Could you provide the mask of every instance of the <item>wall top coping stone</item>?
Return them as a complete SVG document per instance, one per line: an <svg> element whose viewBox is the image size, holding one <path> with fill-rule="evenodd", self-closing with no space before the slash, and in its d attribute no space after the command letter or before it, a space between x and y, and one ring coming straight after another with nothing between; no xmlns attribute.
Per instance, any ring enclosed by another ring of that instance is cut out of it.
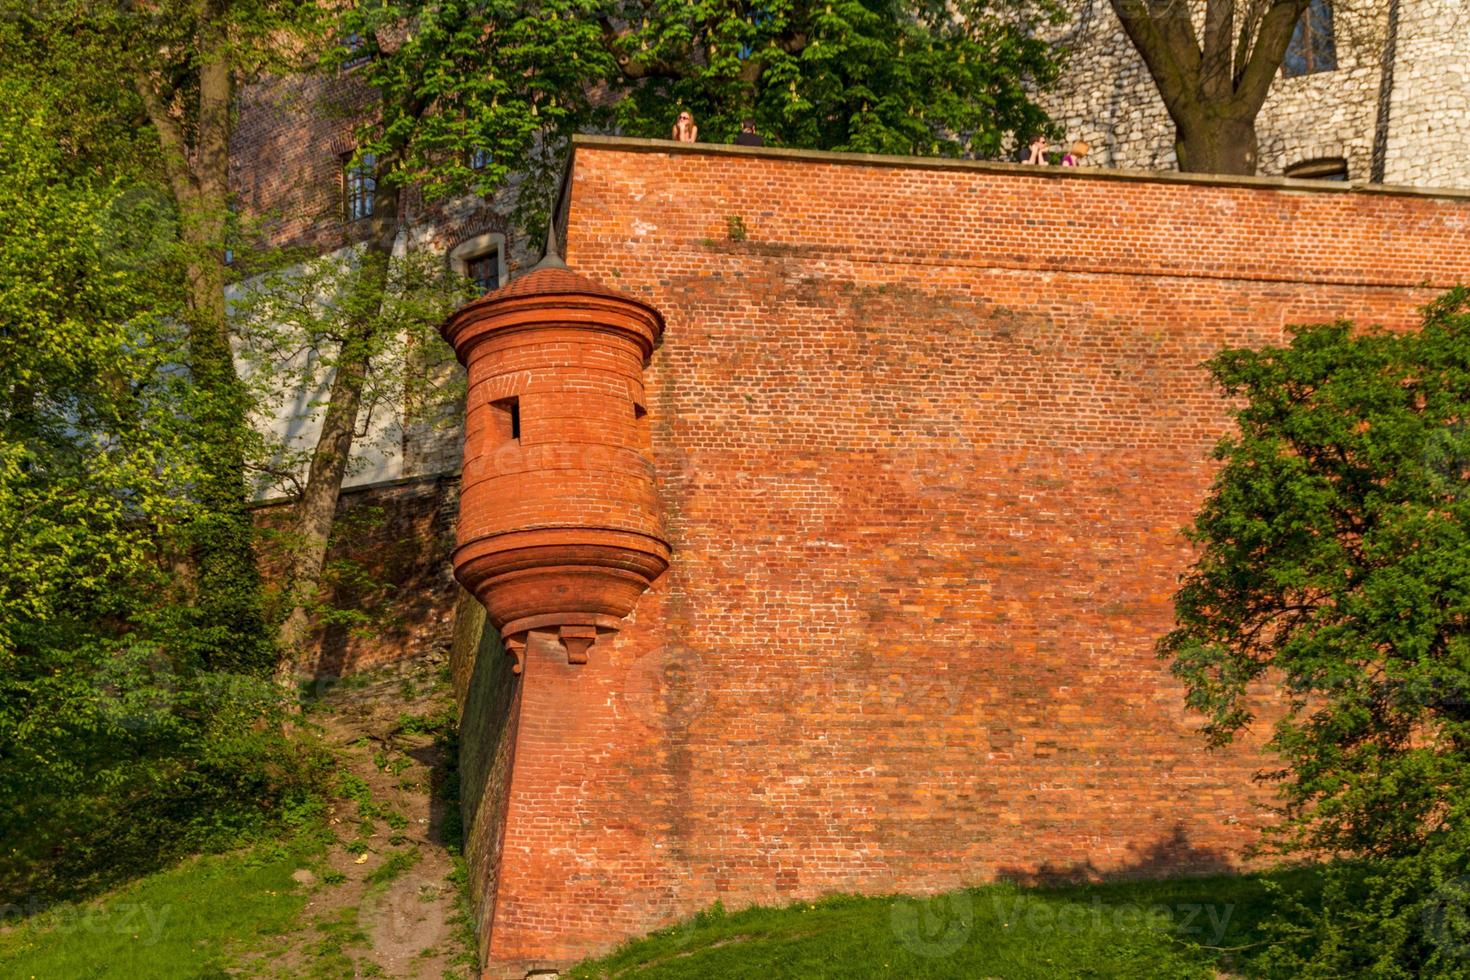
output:
<svg viewBox="0 0 1470 980"><path fill-rule="evenodd" d="M1061 179L1096 180L1133 183L1183 184L1331 194L1350 193L1470 201L1470 189L1437 188L1293 178L1227 175L1085 167L1044 166L947 158L933 158L704 143L686 143L669 140L578 134L573 137L573 159L577 152L604 150L691 155L742 156L783 159L820 164L963 171Z"/></svg>

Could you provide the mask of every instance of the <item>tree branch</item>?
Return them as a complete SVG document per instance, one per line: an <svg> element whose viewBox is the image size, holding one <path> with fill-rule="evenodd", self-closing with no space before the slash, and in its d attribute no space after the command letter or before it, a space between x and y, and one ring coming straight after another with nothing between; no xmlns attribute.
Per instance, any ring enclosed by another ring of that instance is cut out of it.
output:
<svg viewBox="0 0 1470 980"><path fill-rule="evenodd" d="M182 128L168 110L146 74L138 70L133 77L134 85L150 121L159 136L166 176L181 208L195 203L198 191L189 162L189 148Z"/></svg>
<svg viewBox="0 0 1470 980"><path fill-rule="evenodd" d="M631 28L619 28L607 16L600 16L598 20L606 50L612 55L620 73L629 81L655 77L676 80L689 77L688 66L691 62L687 51L680 52L680 57L673 59L661 59L642 62L636 61L627 49L626 39L632 34Z"/></svg>
<svg viewBox="0 0 1470 980"><path fill-rule="evenodd" d="M1143 0L1109 0L1131 42L1142 57L1171 115L1177 123L1180 115L1198 110L1202 56L1186 5L1172 3L1165 10L1156 10Z"/></svg>
<svg viewBox="0 0 1470 980"><path fill-rule="evenodd" d="M1236 5L1247 0L1208 0L1205 13L1200 84L1203 96L1208 100L1229 99L1233 94L1233 28Z"/></svg>
<svg viewBox="0 0 1470 980"><path fill-rule="evenodd" d="M1311 0L1274 0L1263 16L1249 60L1240 74L1240 80L1236 88L1235 102L1237 106L1253 115L1260 109L1279 68L1297 25Z"/></svg>
<svg viewBox="0 0 1470 980"><path fill-rule="evenodd" d="M304 493L304 487L298 476L291 471L277 468L258 463L246 462L245 467L249 470L262 473L272 477L282 485L289 485L294 488L294 495L298 500Z"/></svg>

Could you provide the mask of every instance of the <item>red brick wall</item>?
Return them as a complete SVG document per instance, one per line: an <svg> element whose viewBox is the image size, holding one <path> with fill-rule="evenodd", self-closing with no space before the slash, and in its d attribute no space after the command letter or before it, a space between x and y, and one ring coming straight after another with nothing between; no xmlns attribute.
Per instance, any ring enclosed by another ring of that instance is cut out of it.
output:
<svg viewBox="0 0 1470 980"><path fill-rule="evenodd" d="M668 329L646 375L658 484L674 561L620 632L578 667L545 635L533 639L518 693L520 717L489 936L492 976L580 957L713 903L781 902L833 891L931 891L1002 876L1143 874L1232 867L1264 821L1250 779L1264 761L1250 747L1207 753L1153 643L1171 624L1170 594L1190 555L1179 533L1209 485L1208 450L1224 428L1223 408L1198 365L1223 345L1280 342L1285 324L1343 316L1404 326L1437 288L1465 275L1470 200L1110 177L1096 172L923 165L588 141L577 150L568 237L572 268L659 307Z"/></svg>
<svg viewBox="0 0 1470 980"><path fill-rule="evenodd" d="M476 933L487 938L492 932L515 738L519 720L517 696L521 686L496 630L486 628L484 607L469 593L460 589L455 615L451 664L461 722L461 748L459 762L459 793L469 890L474 907Z"/></svg>
<svg viewBox="0 0 1470 980"><path fill-rule="evenodd" d="M272 245L310 247L324 252L345 244L348 230L343 215L342 160L354 150L354 113L371 103L355 72L328 76L297 76L261 81L243 88L231 144L232 189L249 227Z"/></svg>
<svg viewBox="0 0 1470 980"><path fill-rule="evenodd" d="M448 652L455 625L454 611L458 592L449 569L459 502L459 477L445 475L349 489L339 499L328 557L328 580L325 599L333 608L356 611L367 618L359 623L317 623L303 670L320 681L329 681L364 668ZM289 531L292 505L274 502L255 509L256 524L263 530L262 549L268 567L280 566L281 549L290 542L271 533Z"/></svg>

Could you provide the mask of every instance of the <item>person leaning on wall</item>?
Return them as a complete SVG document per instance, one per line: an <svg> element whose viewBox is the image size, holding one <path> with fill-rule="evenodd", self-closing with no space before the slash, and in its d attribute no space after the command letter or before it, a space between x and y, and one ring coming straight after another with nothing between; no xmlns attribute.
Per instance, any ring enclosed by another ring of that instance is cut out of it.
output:
<svg viewBox="0 0 1470 980"><path fill-rule="evenodd" d="M1090 145L1085 141L1080 139L1073 142L1071 149L1067 154L1063 156L1061 162L1061 166L1081 166L1090 151Z"/></svg>
<svg viewBox="0 0 1470 980"><path fill-rule="evenodd" d="M1044 135L1035 135L1027 147L1021 151L1019 162L1024 164L1045 165L1049 163L1046 153L1048 143Z"/></svg>
<svg viewBox="0 0 1470 980"><path fill-rule="evenodd" d="M683 109L679 114L672 130L671 139L681 142L696 142L698 138L698 128L695 124L691 112Z"/></svg>
<svg viewBox="0 0 1470 980"><path fill-rule="evenodd" d="M734 145L753 146L764 146L765 142L763 137L757 132L755 123L753 119L747 118L742 121L740 133L733 140Z"/></svg>

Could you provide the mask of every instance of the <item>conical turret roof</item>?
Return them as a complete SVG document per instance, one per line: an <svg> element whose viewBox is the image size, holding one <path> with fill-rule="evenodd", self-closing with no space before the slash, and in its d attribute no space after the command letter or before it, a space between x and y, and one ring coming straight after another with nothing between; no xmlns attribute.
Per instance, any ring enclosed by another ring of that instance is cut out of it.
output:
<svg viewBox="0 0 1470 980"><path fill-rule="evenodd" d="M642 310L649 326L637 330L647 357L664 329L664 320L658 309L646 302L605 286L595 280L572 271L556 255L550 255L528 272L468 303L450 315L440 327L440 333L456 350L462 360L467 354L461 347L463 342L483 333L480 325L492 323L503 313L514 317L527 308L549 309L558 305L557 297L566 296L568 309L580 306L575 297L590 297L613 301Z"/></svg>
<svg viewBox="0 0 1470 980"><path fill-rule="evenodd" d="M493 302L528 295L576 294L608 296L633 302L641 302L561 265L557 266L538 266L529 272L519 276L504 286L488 292L475 302L480 303Z"/></svg>

